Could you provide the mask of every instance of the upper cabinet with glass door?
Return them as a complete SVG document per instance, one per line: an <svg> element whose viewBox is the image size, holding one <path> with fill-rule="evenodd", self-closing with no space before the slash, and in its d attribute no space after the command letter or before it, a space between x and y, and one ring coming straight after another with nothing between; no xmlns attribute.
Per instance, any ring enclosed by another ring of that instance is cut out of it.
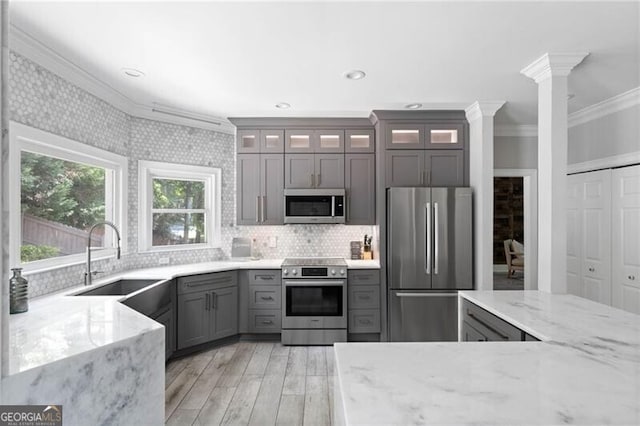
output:
<svg viewBox="0 0 640 426"><path fill-rule="evenodd" d="M385 140L387 149L425 149L425 126L421 124L411 123L393 123L387 125L387 132Z"/></svg>
<svg viewBox="0 0 640 426"><path fill-rule="evenodd" d="M464 149L464 128L463 124L427 124L425 127L425 149Z"/></svg>
<svg viewBox="0 0 640 426"><path fill-rule="evenodd" d="M344 130L335 130L329 129L315 130L287 129L285 132L285 152L290 153L340 153L344 152Z"/></svg>
<svg viewBox="0 0 640 426"><path fill-rule="evenodd" d="M375 152L375 142L373 129L347 129L345 132L345 152L352 153L371 153Z"/></svg>
<svg viewBox="0 0 640 426"><path fill-rule="evenodd" d="M276 129L266 130L243 129L237 131L237 136L236 140L238 153L280 153L284 152L284 131Z"/></svg>

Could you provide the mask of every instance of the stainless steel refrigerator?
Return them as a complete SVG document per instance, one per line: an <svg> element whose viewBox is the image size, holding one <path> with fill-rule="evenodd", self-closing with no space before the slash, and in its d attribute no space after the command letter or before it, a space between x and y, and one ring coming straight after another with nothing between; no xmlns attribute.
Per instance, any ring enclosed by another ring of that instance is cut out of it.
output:
<svg viewBox="0 0 640 426"><path fill-rule="evenodd" d="M389 300L389 328L391 341L457 341L458 315L457 290L473 288L472 188L391 188L387 190L387 232L388 237L387 254Z"/></svg>

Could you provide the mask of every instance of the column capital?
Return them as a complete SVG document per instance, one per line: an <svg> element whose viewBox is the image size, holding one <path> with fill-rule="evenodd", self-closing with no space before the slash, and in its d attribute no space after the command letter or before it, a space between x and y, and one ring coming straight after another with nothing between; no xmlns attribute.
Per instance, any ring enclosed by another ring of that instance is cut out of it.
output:
<svg viewBox="0 0 640 426"><path fill-rule="evenodd" d="M574 53L546 53L521 70L522 74L532 79L537 83L553 76L568 76L572 69L583 61L583 59L590 53L586 52L576 52Z"/></svg>
<svg viewBox="0 0 640 426"><path fill-rule="evenodd" d="M482 117L493 117L498 110L505 104L505 101L476 101L465 109L466 117L469 122L476 120Z"/></svg>

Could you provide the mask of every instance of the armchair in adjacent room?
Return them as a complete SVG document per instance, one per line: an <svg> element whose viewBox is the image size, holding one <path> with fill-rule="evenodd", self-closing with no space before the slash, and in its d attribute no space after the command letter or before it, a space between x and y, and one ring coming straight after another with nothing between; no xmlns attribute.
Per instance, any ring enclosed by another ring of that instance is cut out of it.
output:
<svg viewBox="0 0 640 426"><path fill-rule="evenodd" d="M523 244L515 240L509 239L504 241L504 245L507 267L507 277L511 277L517 271L524 272L525 265L524 248Z"/></svg>

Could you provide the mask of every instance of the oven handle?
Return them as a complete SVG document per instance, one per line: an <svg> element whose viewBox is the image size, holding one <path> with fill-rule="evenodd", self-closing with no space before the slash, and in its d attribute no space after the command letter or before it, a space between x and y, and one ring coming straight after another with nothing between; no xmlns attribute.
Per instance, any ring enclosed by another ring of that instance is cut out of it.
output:
<svg viewBox="0 0 640 426"><path fill-rule="evenodd" d="M300 280L292 280L284 281L284 286L342 286L346 285L346 280L308 280L302 279Z"/></svg>

